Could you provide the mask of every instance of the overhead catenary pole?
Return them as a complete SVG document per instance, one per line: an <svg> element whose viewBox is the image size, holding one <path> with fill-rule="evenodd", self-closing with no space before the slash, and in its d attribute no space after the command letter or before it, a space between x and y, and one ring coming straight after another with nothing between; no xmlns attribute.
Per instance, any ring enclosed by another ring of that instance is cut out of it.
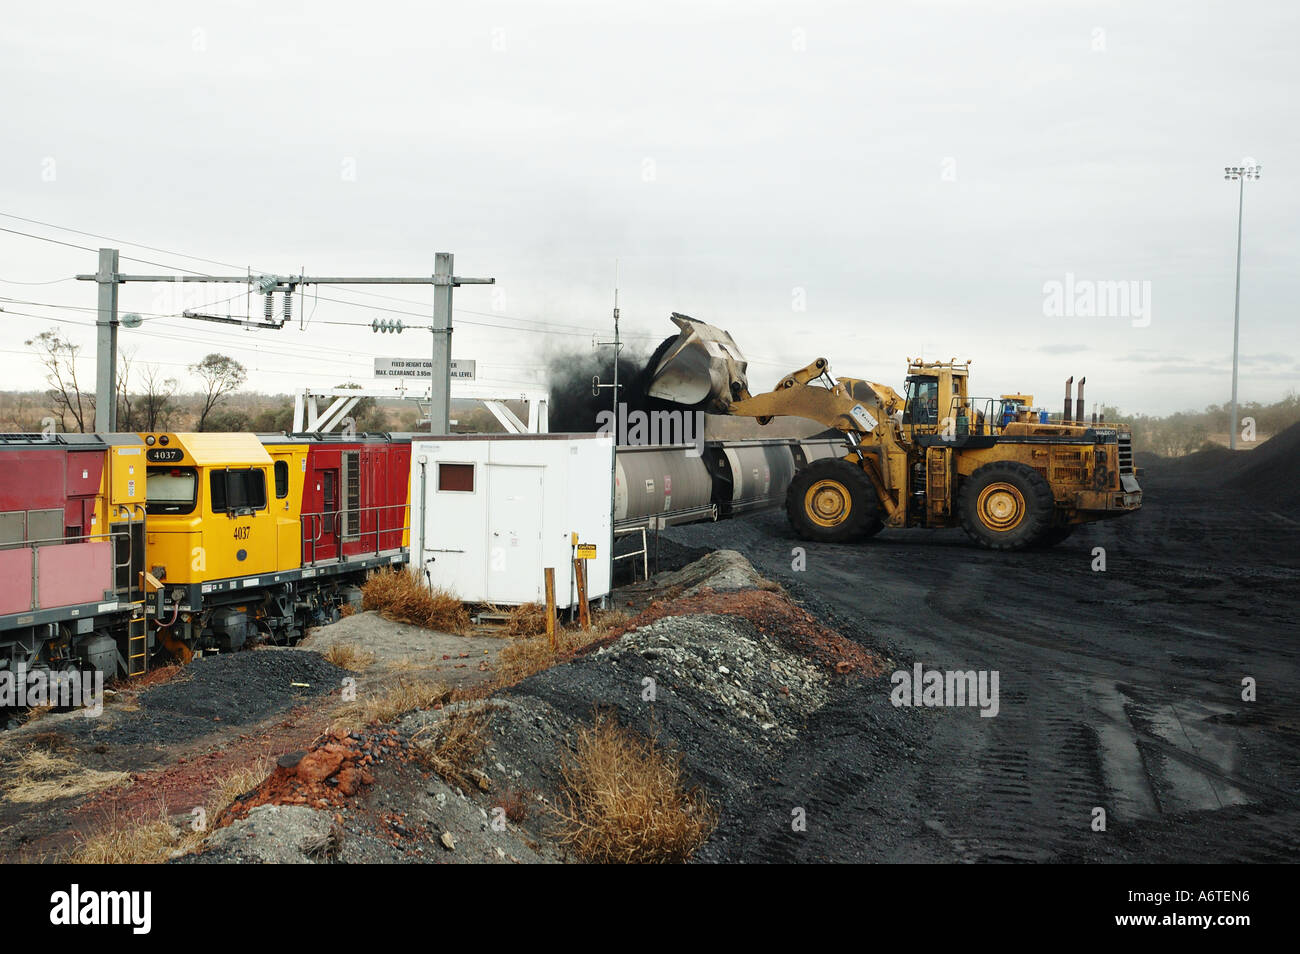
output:
<svg viewBox="0 0 1300 954"><path fill-rule="evenodd" d="M432 333L432 349L430 387L430 435L444 435L450 433L450 373L452 322L453 254L447 252L440 252L435 254L434 285L434 301Z"/></svg>
<svg viewBox="0 0 1300 954"><path fill-rule="evenodd" d="M98 252L99 269L93 277L98 284L98 304L97 319L95 432L112 434L116 429L116 378L118 315L119 253L117 249L101 248Z"/></svg>

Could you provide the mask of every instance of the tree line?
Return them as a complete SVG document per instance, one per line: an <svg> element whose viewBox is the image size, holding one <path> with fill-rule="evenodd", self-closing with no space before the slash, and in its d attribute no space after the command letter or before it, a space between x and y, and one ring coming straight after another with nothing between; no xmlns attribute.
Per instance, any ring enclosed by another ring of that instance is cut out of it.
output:
<svg viewBox="0 0 1300 954"><path fill-rule="evenodd" d="M247 380L247 367L228 355L213 353L185 367L182 376L167 373L159 364L137 361L134 352L119 352L116 386L117 430L124 432L194 431L233 432L279 432L293 429L293 401L286 395L263 395L241 391ZM92 383L79 380L77 364L83 348L51 329L25 341L44 370L47 388L42 392L0 392L0 432L40 432L50 428L63 432L93 432L95 428L96 395ZM414 430L419 426L419 413L410 408L391 413L369 397L361 399L350 413L357 431Z"/></svg>

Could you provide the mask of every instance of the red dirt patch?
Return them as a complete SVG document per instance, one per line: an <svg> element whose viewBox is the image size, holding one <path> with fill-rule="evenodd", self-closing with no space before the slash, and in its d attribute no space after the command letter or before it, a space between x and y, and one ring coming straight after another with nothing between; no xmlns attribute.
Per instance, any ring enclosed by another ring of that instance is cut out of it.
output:
<svg viewBox="0 0 1300 954"><path fill-rule="evenodd" d="M719 593L706 589L691 597L655 601L627 624L612 633L607 639L583 648L582 654L608 644L625 633L666 617L711 613L741 617L749 621L763 634L776 639L788 648L839 674L882 675L887 667L883 659L855 642L823 626L808 612L794 605L781 593L759 589L748 589Z"/></svg>
<svg viewBox="0 0 1300 954"><path fill-rule="evenodd" d="M143 773L135 777L131 785L99 794L71 811L74 817L107 817L138 820L157 818L161 808L170 814L180 813L205 804L214 786L232 772L289 749L305 747L318 738L327 726L327 718L308 707L298 707L277 723L238 736L210 751L180 755L176 762L162 769Z"/></svg>
<svg viewBox="0 0 1300 954"><path fill-rule="evenodd" d="M223 826L237 818L245 817L252 808L264 804L299 805L323 809L341 806L364 787L374 783L373 766L388 761L410 761L410 754L398 738L396 729L370 729L359 732L335 731L306 750L295 751L280 757L272 774L252 792L237 799L218 823Z"/></svg>

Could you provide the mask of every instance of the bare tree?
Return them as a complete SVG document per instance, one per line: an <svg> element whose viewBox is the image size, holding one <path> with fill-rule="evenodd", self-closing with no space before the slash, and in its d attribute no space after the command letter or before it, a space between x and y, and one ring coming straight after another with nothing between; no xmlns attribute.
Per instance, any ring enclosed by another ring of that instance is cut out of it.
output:
<svg viewBox="0 0 1300 954"><path fill-rule="evenodd" d="M138 429L134 413L134 399L130 391L130 379L134 356L134 352L123 349L119 351L117 380L116 384L117 392L116 398L117 402L117 430L125 432L130 432Z"/></svg>
<svg viewBox="0 0 1300 954"><path fill-rule="evenodd" d="M225 396L238 389L244 382L247 376L247 371L243 365L231 357L212 352L198 363L189 366L189 370L204 382L203 406L199 416L196 429L202 431L209 415Z"/></svg>
<svg viewBox="0 0 1300 954"><path fill-rule="evenodd" d="M141 430L152 432L165 429L172 414L175 409L172 402L178 387L176 378L163 376L157 365L146 365L141 377L142 389L139 399L139 414Z"/></svg>
<svg viewBox="0 0 1300 954"><path fill-rule="evenodd" d="M88 423L94 423L95 400L93 394L83 394L78 384L76 363L81 347L60 336L57 331L47 330L26 341L26 345L37 350L40 362L46 368L46 379L51 388L46 392L54 411L59 416L60 430L69 431L69 415L79 432L85 432Z"/></svg>

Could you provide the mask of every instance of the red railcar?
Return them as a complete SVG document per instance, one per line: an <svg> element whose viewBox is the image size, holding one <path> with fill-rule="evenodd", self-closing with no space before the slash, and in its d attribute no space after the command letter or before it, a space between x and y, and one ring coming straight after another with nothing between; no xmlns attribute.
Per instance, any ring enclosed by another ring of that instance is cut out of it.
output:
<svg viewBox="0 0 1300 954"><path fill-rule="evenodd" d="M140 442L131 435L36 434L0 434L0 670L18 665L59 667L90 665L109 673L143 668L147 641L142 619L139 572L143 565L144 471ZM129 635L135 645L128 645L126 625L135 616Z"/></svg>
<svg viewBox="0 0 1300 954"><path fill-rule="evenodd" d="M381 434L351 438L317 435L300 438L309 442L301 510L304 526L304 566L399 549L407 543L408 499L411 448L409 440ZM266 437L265 443L283 443Z"/></svg>

